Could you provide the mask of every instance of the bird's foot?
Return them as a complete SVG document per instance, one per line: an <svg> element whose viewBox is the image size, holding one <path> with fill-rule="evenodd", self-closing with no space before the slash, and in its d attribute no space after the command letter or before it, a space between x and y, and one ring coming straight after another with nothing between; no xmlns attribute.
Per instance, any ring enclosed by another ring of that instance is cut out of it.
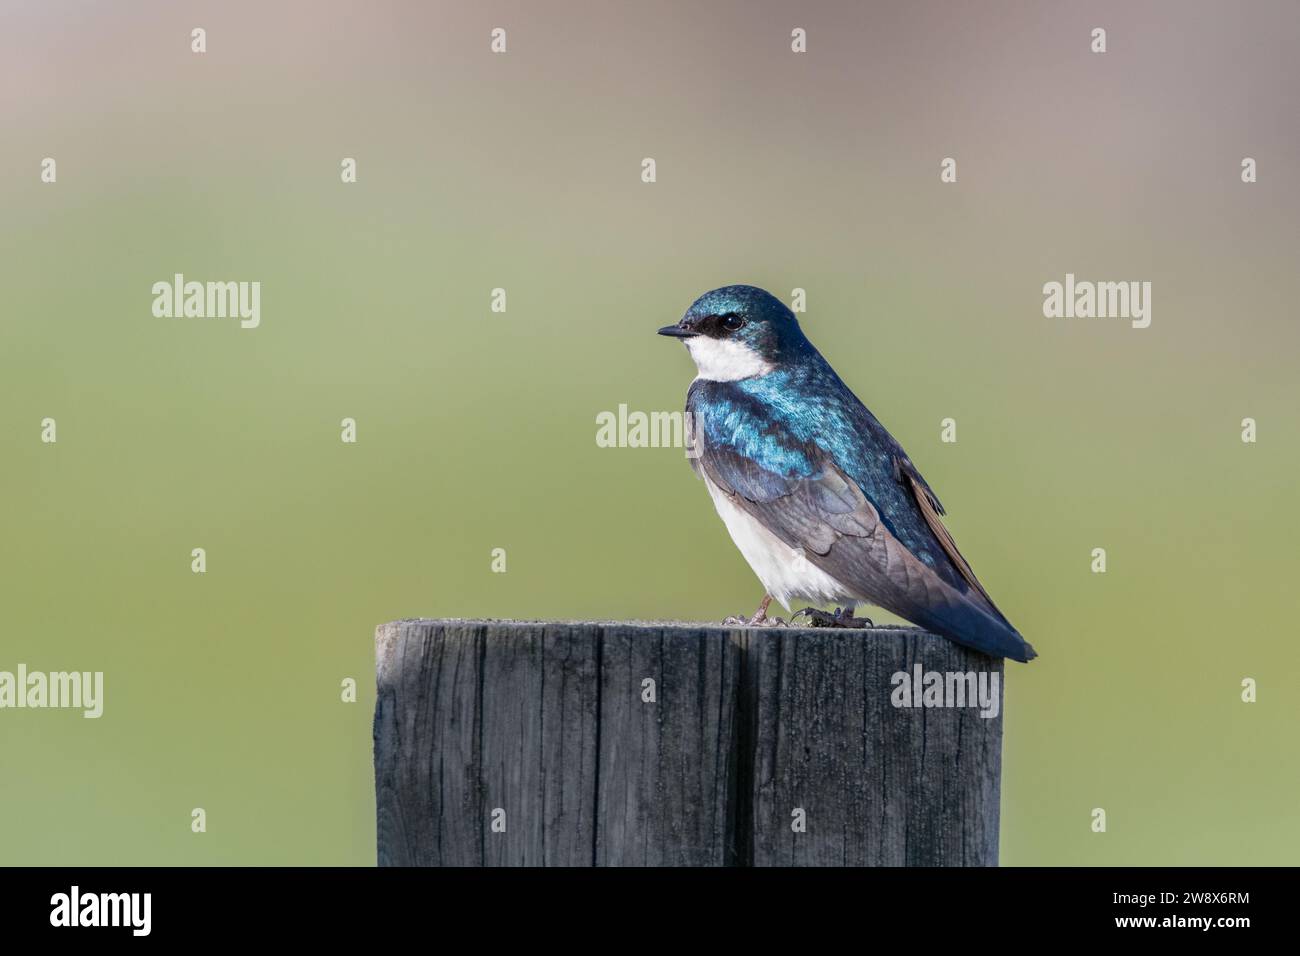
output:
<svg viewBox="0 0 1300 956"><path fill-rule="evenodd" d="M796 612L792 617L792 622L801 615L807 618L810 627L851 628L864 628L873 627L874 623L869 618L853 616L853 606L845 608L838 608L832 613L809 607Z"/></svg>
<svg viewBox="0 0 1300 956"><path fill-rule="evenodd" d="M723 622L723 626L764 627L786 626L786 622L780 617L767 618L767 609L772 599L770 595L766 595L754 615L747 619L742 616L727 617Z"/></svg>

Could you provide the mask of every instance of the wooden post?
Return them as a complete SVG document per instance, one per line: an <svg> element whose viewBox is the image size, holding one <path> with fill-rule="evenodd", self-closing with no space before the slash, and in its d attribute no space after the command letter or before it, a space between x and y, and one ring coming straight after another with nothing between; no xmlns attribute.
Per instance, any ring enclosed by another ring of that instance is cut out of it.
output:
<svg viewBox="0 0 1300 956"><path fill-rule="evenodd" d="M693 624L555 623L411 619L382 625L376 633L378 691L374 723L379 865L475 866L480 865L997 865L1002 727L1002 663L908 626L844 630L792 628L743 629ZM983 717L976 699L959 706L900 706L902 691L925 688L927 671L954 677L929 678L932 701L982 686L997 716Z"/></svg>

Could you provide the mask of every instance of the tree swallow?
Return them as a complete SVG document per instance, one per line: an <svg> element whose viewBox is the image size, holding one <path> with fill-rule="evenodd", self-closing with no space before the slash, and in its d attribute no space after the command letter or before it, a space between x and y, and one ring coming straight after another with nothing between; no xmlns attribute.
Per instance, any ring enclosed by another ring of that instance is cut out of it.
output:
<svg viewBox="0 0 1300 956"><path fill-rule="evenodd" d="M687 394L686 409L696 443L690 463L701 476L732 539L765 588L766 595L748 625L763 625L772 596L789 610L793 599L817 604L845 603L834 615L807 609L814 622L836 626L860 626L852 611L859 602L874 604L958 643L991 655L1026 661L1037 655L993 603L941 520L942 504L898 443L846 385L804 335L793 313L773 295L752 286L736 285L712 290L695 301L678 324L659 329L659 334L682 339L699 370Z"/></svg>

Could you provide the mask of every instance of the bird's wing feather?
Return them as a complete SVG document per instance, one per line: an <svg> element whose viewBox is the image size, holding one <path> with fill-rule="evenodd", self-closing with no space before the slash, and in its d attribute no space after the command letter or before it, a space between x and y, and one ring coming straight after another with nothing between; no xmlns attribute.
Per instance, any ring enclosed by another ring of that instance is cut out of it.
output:
<svg viewBox="0 0 1300 956"><path fill-rule="evenodd" d="M996 606L987 591L978 580L969 564L958 549L951 534L943 523L935 500L920 481L918 476L908 475L908 481L918 506L927 524L948 557L963 577L988 603L996 611Z"/></svg>

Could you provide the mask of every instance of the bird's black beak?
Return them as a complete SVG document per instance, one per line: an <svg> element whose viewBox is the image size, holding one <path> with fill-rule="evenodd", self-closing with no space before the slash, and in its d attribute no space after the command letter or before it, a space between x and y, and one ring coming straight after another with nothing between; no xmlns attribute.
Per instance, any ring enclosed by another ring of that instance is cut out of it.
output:
<svg viewBox="0 0 1300 956"><path fill-rule="evenodd" d="M658 334L666 336L681 338L686 339L700 334L693 330L686 328L679 324L662 327L658 330Z"/></svg>

